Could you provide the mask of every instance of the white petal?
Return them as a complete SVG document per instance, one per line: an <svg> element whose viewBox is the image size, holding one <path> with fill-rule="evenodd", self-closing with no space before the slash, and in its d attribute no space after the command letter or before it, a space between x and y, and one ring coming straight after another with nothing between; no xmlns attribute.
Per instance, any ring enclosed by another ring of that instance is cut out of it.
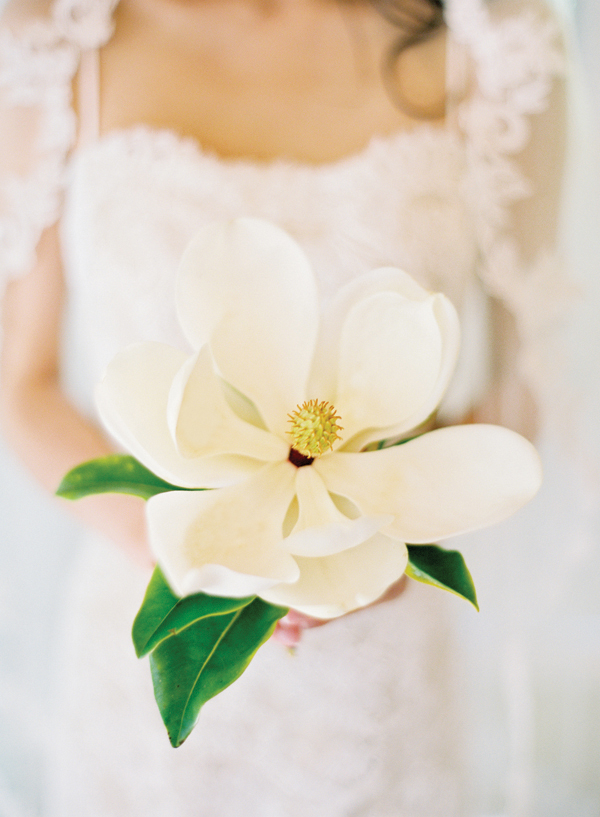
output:
<svg viewBox="0 0 600 817"><path fill-rule="evenodd" d="M224 395L223 382L214 372L209 347L205 346L198 354L189 359L174 378L169 397L168 414L170 429L177 448L184 457L200 457L218 454L236 454L264 461L276 461L287 460L290 445L280 438L239 418L230 407Z"/></svg>
<svg viewBox="0 0 600 817"><path fill-rule="evenodd" d="M310 381L310 392L329 396L335 393L337 386L339 348L344 322L354 306L373 295L383 292L395 292L412 301L425 301L432 293L417 284L413 278L403 271L396 268L387 267L377 269L354 279L339 290L326 312L324 319L321 323L318 341L318 355L315 360Z"/></svg>
<svg viewBox="0 0 600 817"><path fill-rule="evenodd" d="M335 397L338 386L338 360L341 354L340 346L346 320L358 305L380 293L393 293L416 304L429 302L438 325L441 342L441 350L437 380L427 399L420 404L413 413L399 419L397 415L387 427L368 428L376 425L374 416L366 416L367 430L349 439L354 430L349 420L341 419L349 425L344 430L343 450L358 451L373 441L396 438L417 427L435 410L447 387L455 366L459 348L460 330L456 311L448 299L441 295L433 295L415 282L406 272L393 268L381 268L356 279L341 289L322 323L318 344L318 349L309 385L310 396L318 395L333 402L341 413ZM402 372L397 364L401 356L389 363L389 348L376 366L387 365L388 369L383 380L384 392L399 388ZM352 377L352 359L346 363ZM394 401L395 411L402 405ZM359 404L365 399L357 395ZM385 379L389 379L391 384L385 385ZM369 415L365 408L362 414Z"/></svg>
<svg viewBox="0 0 600 817"><path fill-rule="evenodd" d="M413 301L393 292L382 292L370 296L354 306L348 315L342 330L337 392L333 401L341 419L344 440L348 441L356 432L375 427L380 429L403 423L426 404L438 381L442 359L442 338L434 308L435 295L425 300Z"/></svg>
<svg viewBox="0 0 600 817"><path fill-rule="evenodd" d="M242 596L256 593L278 582L295 580L299 574L296 562L281 546L283 520L293 496L295 469L289 462L267 466L244 482L237 485L212 491L170 492L152 497L147 504L148 527L151 547L168 580L180 595L201 591L223 596Z"/></svg>
<svg viewBox="0 0 600 817"><path fill-rule="evenodd" d="M183 330L196 350L209 340L220 373L224 379L252 400L273 432L283 434L287 428L287 414L305 399L306 383L313 355L318 325L318 300L315 280L307 260L299 246L283 231L269 223L254 219L241 219L228 223L215 223L205 228L187 249L183 257L178 278L177 307Z"/></svg>
<svg viewBox="0 0 600 817"><path fill-rule="evenodd" d="M392 515L362 516L356 519L351 519L339 511L332 500L322 479L310 466L297 468L296 483L296 494L299 506L299 515L298 520L292 532L283 542L283 547L292 554L311 557L330 555L355 546L371 537L386 524L390 524L393 520Z"/></svg>
<svg viewBox="0 0 600 817"><path fill-rule="evenodd" d="M329 490L350 498L364 514L391 513L395 515L395 522L381 531L410 543L423 544L496 523L512 514L533 497L541 483L541 466L539 457L533 446L521 436L505 428L485 425L470 425L444 428L426 434L402 445L378 451L358 453L339 452L321 458L312 465L319 471Z"/></svg>
<svg viewBox="0 0 600 817"><path fill-rule="evenodd" d="M177 450L167 425L167 408L169 391L178 371L186 363L187 355L176 349L160 343L139 343L122 350L107 367L102 381L96 391L96 401L100 416L106 428L125 449L161 478L184 487L210 487L234 482L260 468L261 464L243 457L229 456L211 458L203 461L185 458Z"/></svg>
<svg viewBox="0 0 600 817"><path fill-rule="evenodd" d="M442 342L440 364L437 380L427 399L417 407L413 414L406 417L401 421L386 428L371 429L358 434L346 445L342 446L344 450L359 451L371 443L382 439L391 440L398 439L419 426L434 413L441 401L449 385L455 369L459 351L460 337L460 329L458 317L455 309L449 300L442 295L438 294L433 297L433 308L439 327Z"/></svg>
<svg viewBox="0 0 600 817"><path fill-rule="evenodd" d="M299 580L293 584L281 584L259 594L267 601L291 607L307 615L319 618L333 618L371 603L381 596L387 588L401 577L406 567L408 555L404 544L377 533L369 540L353 548L334 555L318 558L296 557L301 572Z"/></svg>

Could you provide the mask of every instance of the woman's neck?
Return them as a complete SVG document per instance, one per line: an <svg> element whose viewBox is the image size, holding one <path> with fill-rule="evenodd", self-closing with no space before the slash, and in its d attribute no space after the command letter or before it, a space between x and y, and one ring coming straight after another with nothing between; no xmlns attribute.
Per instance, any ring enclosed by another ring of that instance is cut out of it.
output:
<svg viewBox="0 0 600 817"><path fill-rule="evenodd" d="M405 114L390 96L382 78L382 57L398 35L398 29L382 18L369 3L331 0L282 0L267 13L261 0L122 0L117 10L115 36L102 52L102 131L143 123L195 137L203 146L222 156L267 159L282 157L317 163L334 160L359 151L373 137L411 128L418 122ZM441 59L426 58L416 68L403 58L402 71L409 90L417 86L421 97L420 75L423 71L439 84L439 99L444 93L443 38L432 46Z"/></svg>

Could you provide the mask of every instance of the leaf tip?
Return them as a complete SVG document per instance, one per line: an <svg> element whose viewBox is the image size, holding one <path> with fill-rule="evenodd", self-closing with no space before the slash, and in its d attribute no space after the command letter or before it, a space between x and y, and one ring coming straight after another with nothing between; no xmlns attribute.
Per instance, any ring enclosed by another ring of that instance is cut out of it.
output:
<svg viewBox="0 0 600 817"><path fill-rule="evenodd" d="M74 499L73 490L73 485L74 473L76 469L73 469L66 474L65 474L55 492L55 496L66 499Z"/></svg>
<svg viewBox="0 0 600 817"><path fill-rule="evenodd" d="M188 736L188 735L182 736L184 737L174 735L170 733L168 733L169 742L173 748L179 748L184 743Z"/></svg>

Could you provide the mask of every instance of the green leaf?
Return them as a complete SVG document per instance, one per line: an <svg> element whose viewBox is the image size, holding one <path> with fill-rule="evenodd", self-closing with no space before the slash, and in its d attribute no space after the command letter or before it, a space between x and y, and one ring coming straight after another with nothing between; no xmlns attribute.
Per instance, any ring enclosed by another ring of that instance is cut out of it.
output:
<svg viewBox="0 0 600 817"><path fill-rule="evenodd" d="M187 490L169 483L159 478L134 458L128 455L115 454L92 460L75 467L65 475L56 493L63 498L75 500L90 495L110 492L130 494L146 499L164 491Z"/></svg>
<svg viewBox="0 0 600 817"><path fill-rule="evenodd" d="M479 610L474 583L462 555L457 551L451 551L445 550L435 545L407 545L409 556L409 560L406 573L409 577L421 582L442 588L458 595L470 602Z"/></svg>
<svg viewBox="0 0 600 817"><path fill-rule="evenodd" d="M198 593L182 598L173 593L159 567L156 567L148 587L141 607L134 621L132 632L133 641L137 656L142 657L150 652L163 640L182 631L197 621L210 616L230 613L250 604L255 597L239 598L229 598L212 596L202 593Z"/></svg>
<svg viewBox="0 0 600 817"><path fill-rule="evenodd" d="M278 619L287 613L287 609L273 606L257 598L249 604L229 614L215 615L199 620L162 641L151 654L150 660L156 700L172 746L180 746L190 734L195 725L201 708L205 702L219 693L236 680L244 671L259 647L270 637Z"/></svg>
<svg viewBox="0 0 600 817"><path fill-rule="evenodd" d="M418 434L413 436L404 438L403 439L392 442L386 439L383 439L369 445L365 450L369 451L374 450L381 450L387 448L396 447L407 443L417 438L421 434Z"/></svg>

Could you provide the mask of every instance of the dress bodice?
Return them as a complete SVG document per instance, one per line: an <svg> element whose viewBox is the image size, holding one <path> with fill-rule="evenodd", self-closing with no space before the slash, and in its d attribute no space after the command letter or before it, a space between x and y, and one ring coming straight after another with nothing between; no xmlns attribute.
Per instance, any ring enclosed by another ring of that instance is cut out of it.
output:
<svg viewBox="0 0 600 817"><path fill-rule="evenodd" d="M381 266L402 267L428 288L445 291L471 322L481 315L482 299L475 308L477 246L466 201L457 193L465 167L464 147L457 134L446 128L423 125L415 130L373 139L359 154L317 167L284 160L264 163L241 160L224 160L204 152L194 141L144 127L109 133L76 152L70 167L63 221L66 270L74 316L79 323L90 358L87 369L96 380L111 357L127 343L151 339L183 346L175 318L174 280L183 248L206 221L249 215L270 220L284 228L301 244L313 265L324 303L351 278Z"/></svg>

